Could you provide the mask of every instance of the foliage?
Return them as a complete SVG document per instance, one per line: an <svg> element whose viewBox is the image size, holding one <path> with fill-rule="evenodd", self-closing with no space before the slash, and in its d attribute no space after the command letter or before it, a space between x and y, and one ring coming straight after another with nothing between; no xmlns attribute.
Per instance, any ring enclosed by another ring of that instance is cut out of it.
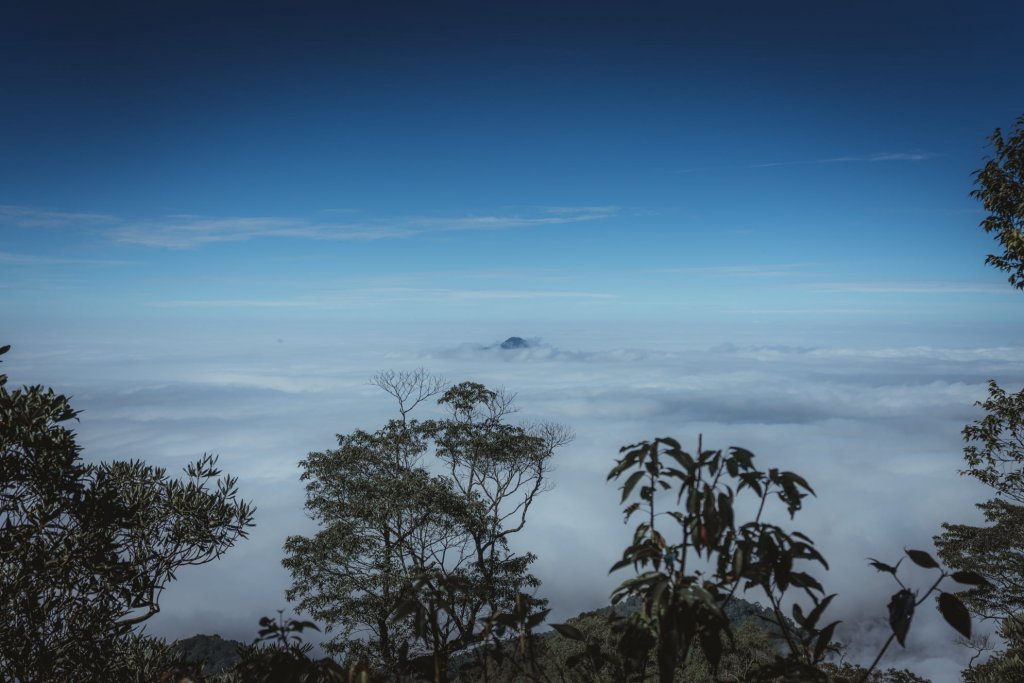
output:
<svg viewBox="0 0 1024 683"><path fill-rule="evenodd" d="M906 555L917 565L939 570L939 576L923 596L905 586L898 578L898 567L872 560L874 568L890 573L901 587L889 604L891 636L869 668L833 665L824 660L840 646L831 639L837 622L818 627L832 598L801 565L810 562L828 566L807 536L761 521L769 497L781 501L792 519L812 490L799 474L772 469L764 472L754 468L752 452L733 447L728 453L698 449L696 457L685 452L675 439L663 438L626 447L608 479L623 478L622 497L627 521L636 513L643 515L630 544L611 571L632 566L638 575L625 581L612 593L613 604L634 603L640 608L626 618L614 613L602 623L588 619L554 625L556 641L540 639L533 632L547 614L518 606L513 612L493 615L488 622L494 626L485 651L494 667L485 659L477 669L494 674L494 680L671 682L708 680L921 681L908 671L875 672L875 667L894 638L903 646L916 608L938 590L937 607L948 623L966 637L970 637L970 615L957 597L938 588L946 578L978 586L985 581L973 572L947 572L925 551L907 550ZM769 602L768 628L751 628L727 612L739 587L760 589ZM737 524L734 513L737 496L747 489L756 496L757 512L753 520ZM791 588L798 588L813 602L809 609L793 603L791 620L782 612L784 594ZM559 662L551 654L566 648L557 639L575 641L579 648Z"/></svg>
<svg viewBox="0 0 1024 683"><path fill-rule="evenodd" d="M613 593L613 602L632 596L642 599L642 609L620 626L616 647L623 666L621 680L644 681L650 664L662 683L676 680L681 668L691 666L697 656L705 661L710 675L722 675L724 662L738 651L734 624L725 611L738 589L759 588L767 598L780 647L743 673L744 680L828 680L824 657L838 647L831 641L837 621L819 627L823 615L834 595L827 595L818 581L802 569L808 561L829 568L809 537L761 520L769 497L781 501L792 519L812 489L803 478L792 472L755 469L752 452L734 447L727 452L704 450L699 439L696 456L686 453L675 439L663 438L622 448L623 456L609 474L609 479L623 478L622 497L627 521L636 513L643 514L630 545L611 571L632 566L638 575L623 582ZM973 572L947 572L925 551L907 550L906 555L917 565L939 570L939 577L922 596L906 587L897 576L898 567L872 560L874 568L891 573L901 588L890 600L891 637L861 678L868 679L894 637L903 645L916 607L929 598L946 578L972 585L982 585L985 579ZM956 596L939 590L937 605L945 620L967 638L970 634L970 615ZM737 497L747 489L757 497L757 513L752 521L738 523L734 514ZM782 612L783 595L791 588L798 588L812 601L809 610L794 602L791 622ZM599 651L591 649L585 658L596 668L602 664ZM559 630L564 635L586 642L582 634ZM667 495L675 498L675 505L663 505Z"/></svg>
<svg viewBox="0 0 1024 683"><path fill-rule="evenodd" d="M114 680L124 683L151 683L171 677L188 677L196 681L200 680L203 669L202 662L194 663L188 662L185 658L163 639L153 638L139 633L131 632L120 638L116 643L109 667L101 680Z"/></svg>
<svg viewBox="0 0 1024 683"><path fill-rule="evenodd" d="M773 662L779 650L779 636L771 631L768 624L757 619L737 619L731 626L733 638L715 667L697 643L674 673L673 680L700 683L715 681L746 681L759 669ZM550 648L569 649L556 641L578 642L574 653L563 659L568 681L624 681L628 664L618 650L625 620L592 615L572 620L567 624L557 625L566 635L560 635ZM657 671L645 672L644 680L657 680ZM758 607L737 599L730 604L742 603L753 608ZM573 626L578 633L567 630L566 626Z"/></svg>
<svg viewBox="0 0 1024 683"><path fill-rule="evenodd" d="M929 679L924 678L907 669L900 669L890 668L883 671L869 671L863 667L845 662L841 664L827 662L820 666L834 683L930 683Z"/></svg>
<svg viewBox="0 0 1024 683"><path fill-rule="evenodd" d="M307 510L322 528L314 537L292 536L286 540L284 565L292 572L293 583L287 594L289 601L299 598L298 607L338 632L325 646L330 651L353 658L371 657L378 666L391 667L397 663L399 646L411 633L407 625L389 623L389 617L405 597L403 591L411 568L428 564L434 550L462 541L461 520L468 518L468 507L444 481L413 465L425 446L414 430L393 422L374 434L359 431L340 437L338 450L312 453L301 464L307 484ZM361 643L352 639L355 634L364 639Z"/></svg>
<svg viewBox="0 0 1024 683"><path fill-rule="evenodd" d="M353 683L367 680L366 671L357 672L354 668L348 672L330 658L312 660L309 656L312 646L302 641L301 632L306 629L320 630L311 621L285 620L280 611L277 620L267 617L260 618L259 636L252 645L240 649L241 659L234 669L230 678L224 678L242 683Z"/></svg>
<svg viewBox="0 0 1024 683"><path fill-rule="evenodd" d="M941 558L949 567L977 572L989 579L987 584L968 591L962 597L973 612L985 618L1003 619L1014 614L1019 614L1024 606L1024 560L1019 552L1024 540L1024 390L1015 394L1008 394L991 380L988 400L975 404L987 411L985 415L963 429L965 443L964 456L968 467L960 472L975 478L994 489L996 497L978 505L984 514L987 526L977 526L943 523L943 533L934 539Z"/></svg>
<svg viewBox="0 0 1024 683"><path fill-rule="evenodd" d="M964 457L968 467L960 473L971 476L996 490L997 494L1024 505L1024 401L1024 390L1009 395L994 381L989 381L989 399L974 404L985 410L987 415L962 429L962 434L965 442Z"/></svg>
<svg viewBox="0 0 1024 683"><path fill-rule="evenodd" d="M975 173L977 187L971 195L981 201L989 214L980 225L986 232L993 233L1003 250L1002 254L992 254L986 257L986 263L1008 273L1010 285L1018 289L1024 289L1024 115L1016 120L1013 131L1006 135L997 128L990 139L996 155L987 161L984 167Z"/></svg>
<svg viewBox="0 0 1024 683"><path fill-rule="evenodd" d="M964 683L1003 683L1007 681L1017 681L1024 680L1024 616L1016 615L1004 619L1000 625L999 632L1006 645L1006 649L983 664L970 668L963 672L964 676Z"/></svg>
<svg viewBox="0 0 1024 683"><path fill-rule="evenodd" d="M984 618L1001 619L1024 612L1024 558L1020 551L1024 538L1024 506L1012 504L998 497L977 505L984 513L986 526L977 526L943 523L943 533L934 539L939 555L948 566L977 572L986 577L989 583L962 593L961 597L972 612Z"/></svg>
<svg viewBox="0 0 1024 683"><path fill-rule="evenodd" d="M321 527L314 537L292 536L286 540L284 563L294 578L287 598L299 600L299 608L327 624L327 631L337 633L324 647L353 661L367 660L374 670L418 672L438 680L446 679L452 654L483 641L487 616L514 608L520 592L540 584L528 571L533 555L516 556L509 548L509 537L523 528L534 497L546 489L548 463L555 449L572 437L562 427L547 425L527 427L508 424L514 397L468 382L444 389L444 383L422 371L378 374L374 383L397 400L399 416L377 431L340 435L337 450L312 453L300 463L307 486L307 512ZM418 421L409 416L418 405L441 393L438 403L449 412L445 419Z"/></svg>
<svg viewBox="0 0 1024 683"><path fill-rule="evenodd" d="M929 553L919 550L905 550L905 554L913 563L922 568L938 570L939 575L923 596L907 587L898 577L898 572L902 559L894 565L886 564L874 559L870 559L870 564L879 571L890 574L900 587L899 591L892 596L888 605L889 621L892 633L868 669L869 674L881 659L894 639L904 648L906 640L916 608L925 602L934 592L939 591L936 600L937 608L947 623L951 626L965 639L971 639L972 626L970 614L957 595L938 589L945 579L950 578L959 583L979 587L986 585L986 580L978 573L966 570L947 572Z"/></svg>
<svg viewBox="0 0 1024 683"><path fill-rule="evenodd" d="M103 678L133 626L157 613L162 592L182 566L203 564L219 557L252 527L253 506L238 499L235 477L221 476L213 456L205 456L187 467L185 480L173 479L162 469L135 460L85 464L68 423L77 417L67 397L37 385L9 391L5 375L0 376L0 608L8 616L0 626L0 674L9 679L25 681Z"/></svg>
<svg viewBox="0 0 1024 683"><path fill-rule="evenodd" d="M939 555L948 566L964 571L975 572L985 577L987 581L960 595L970 610L980 617L998 619L1008 649L981 666L968 668L964 673L966 679L981 681L1010 680L1014 677L1000 678L1012 671L1021 671L1020 662L1024 652L1023 640L1019 638L1021 618L1024 613L1024 559L1020 550L1024 542L1024 390L1009 395L994 381L990 381L988 400L975 404L987 411L985 416L964 428L964 456L967 467L960 474L972 476L994 489L997 496L976 506L984 513L985 526L943 523L943 532L934 539Z"/></svg>
<svg viewBox="0 0 1024 683"><path fill-rule="evenodd" d="M760 587L768 599L789 651L763 667L758 674L767 678L790 673L813 678L828 649L837 621L818 628L821 616L834 596L826 595L819 582L800 568L800 560L828 565L807 536L761 521L769 497L780 499L791 517L801 508L803 498L814 491L798 474L772 469L765 473L754 468L752 452L733 447L728 454L699 447L696 457L686 453L675 439L663 438L622 448L623 456L609 474L609 480L624 476L622 503L638 498L625 506L626 520L639 511L644 519L635 529L633 541L611 571L632 566L639 575L622 583L613 594L613 603L633 594L644 599L643 609L629 621L618 646L625 662L627 679L643 680L645 669L653 664L662 683L670 682L697 642L713 672L719 668L726 643L734 644L734 634L722 608L740 588ZM813 601L809 612L794 604L792 614L800 628L794 630L782 612L782 597L790 587L802 590ZM735 497L748 488L760 501L755 519L738 525L734 517ZM679 509L659 510L660 492L673 492L672 481L679 485L675 497ZM674 543L660 520L667 518L674 529Z"/></svg>
<svg viewBox="0 0 1024 683"><path fill-rule="evenodd" d="M239 648L244 645L237 641L224 639L218 635L196 635L191 637L177 640L169 647L172 652L186 662L203 663L205 672L210 675L231 669L239 659Z"/></svg>

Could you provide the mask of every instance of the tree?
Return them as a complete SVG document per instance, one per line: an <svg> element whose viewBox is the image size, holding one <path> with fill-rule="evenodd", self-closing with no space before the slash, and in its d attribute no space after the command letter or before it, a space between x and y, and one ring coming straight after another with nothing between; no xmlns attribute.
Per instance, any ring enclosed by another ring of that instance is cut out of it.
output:
<svg viewBox="0 0 1024 683"><path fill-rule="evenodd" d="M1006 646L1005 650L995 657L980 665L971 667L963 672L963 679L965 683L1003 683L1007 681L1017 681L1024 680L1024 617L1017 615L1005 619L1000 623L999 632Z"/></svg>
<svg viewBox="0 0 1024 683"><path fill-rule="evenodd" d="M454 489L466 500L474 501L479 509L479 518L468 528L470 558L476 580L483 585L487 604L475 607L467 622L467 632L473 632L480 608L485 607L492 613L499 610L498 601L511 606L524 586L535 588L538 584L524 572L536 557L531 554L514 558L509 551L508 539L524 528L528 511L536 496L548 489L547 475L550 459L555 449L570 442L574 436L562 425L546 423L527 428L506 424L505 419L514 412L514 396L486 389L483 385L466 382L450 388L437 402L450 408L450 419L430 424L431 431L437 443L436 456L447 468Z"/></svg>
<svg viewBox="0 0 1024 683"><path fill-rule="evenodd" d="M959 474L972 476L994 489L996 497L979 504L989 527L943 523L943 533L934 538L941 558L952 568L982 574L988 581L961 595L970 610L983 618L997 619L1010 648L980 667L991 671L1002 665L1020 665L1020 641L1006 634L1019 634L1019 622L1024 604L1024 507L1024 390L1010 396L993 380L989 381L989 399L975 404L986 411L986 416L963 428L964 457L968 467ZM980 224L986 232L995 233L1004 253L988 255L985 262L1009 273L1008 280L1013 287L1024 290L1024 116L1020 116L1009 138L997 128L990 139L996 154L975 174L977 188L970 194L981 202L989 214ZM972 666L963 672L966 680L1004 680L997 675L993 678L974 676L978 669Z"/></svg>
<svg viewBox="0 0 1024 683"><path fill-rule="evenodd" d="M889 600L890 636L868 668L825 663L826 654L840 650L832 638L837 621L822 626L823 616L833 598L806 569L811 562L829 567L806 534L786 530L763 519L769 499L781 501L792 519L812 490L805 480L794 472L755 469L753 453L738 447L727 452L704 450L699 437L696 454L688 453L672 438L660 438L624 447L608 479L620 479L626 521L639 514L632 541L611 571L631 567L637 575L622 582L612 593L613 612L596 629L584 622L551 625L563 640L575 641L579 649L558 662L558 651L565 653L567 643L547 640L532 634L547 612L532 612L518 603L513 611L493 615L484 657L466 675L495 673L495 680L550 682L615 680L636 683L712 680L851 682L922 682L911 671L874 671L894 639L904 647L916 609L935 595L939 613L964 639L971 636L971 617L959 599L941 588L947 579L976 586L985 580L974 572L947 572L925 550L904 550L911 563L939 573L926 591L912 590L898 578L898 566L870 560L875 569L891 574L900 588ZM769 604L753 614L767 622L767 629L743 632L743 615L751 612L735 609L737 589L759 589ZM746 489L757 497L754 519L741 523L736 517L737 501ZM804 593L812 605L792 604L789 619L782 608L791 601L791 590Z"/></svg>
<svg viewBox="0 0 1024 683"><path fill-rule="evenodd" d="M756 587L763 591L789 653L762 666L756 674L770 680L782 675L795 676L800 680L822 680L819 668L838 622L818 625L834 595L827 595L818 580L801 570L808 562L828 566L810 539L798 532L790 533L761 519L769 497L780 500L791 517L802 507L802 500L814 490L796 473L771 469L767 473L754 468L754 455L743 448L731 448L728 452L704 450L700 438L694 456L682 450L678 440L661 438L621 448L622 456L608 475L608 480L624 478L621 501L627 521L636 514L640 515L632 543L611 571L632 567L638 576L623 581L613 593L613 604L628 597L639 597L643 606L627 623L618 647L625 666L626 681L643 681L649 665L657 671L660 683L672 683L677 671L699 647L713 672L718 670L727 645L734 642L730 621L724 610L742 584L744 590ZM755 519L737 525L734 513L735 502L746 488L759 498ZM790 588L802 590L813 603L806 613L796 604L792 612L796 625L782 614L783 597ZM671 492L676 485L678 509L667 508L662 492Z"/></svg>
<svg viewBox="0 0 1024 683"><path fill-rule="evenodd" d="M327 624L326 632L336 634L323 645L328 651L355 659L368 658L376 668L393 669L399 665L399 646L413 635L408 624L391 623L390 616L406 598L406 589L415 571L424 570L451 545L462 545L469 507L453 493L449 484L416 464L426 446L416 422L404 428L400 421L392 421L373 434L358 430L349 435L339 435L339 449L311 453L300 464L307 495L306 510L321 528L313 537L291 536L286 539L284 565L292 574L292 585L286 593L289 600L298 600L298 609Z"/></svg>
<svg viewBox="0 0 1024 683"><path fill-rule="evenodd" d="M947 565L956 569L976 571L987 578L990 585L976 588L964 594L964 600L972 611L983 618L1003 619L1024 610L1024 556L1021 549L1024 544L1024 390L1015 394L1008 394L991 380L988 400L975 404L987 411L985 416L964 428L963 435L966 445L964 455L967 466L961 473L975 478L994 489L996 497L978 505L984 514L988 527L943 523L943 533L934 539L940 555Z"/></svg>
<svg viewBox="0 0 1024 683"><path fill-rule="evenodd" d="M990 138L996 155L987 161L984 167L975 173L977 188L970 194L982 202L989 215L982 221L981 226L986 232L994 233L1003 250L1003 254L991 254L986 257L986 263L1009 273L1009 284L1018 289L1024 289L1024 115L1016 120L1012 133L1007 138L998 127Z"/></svg>
<svg viewBox="0 0 1024 683"><path fill-rule="evenodd" d="M370 673L364 669L358 672L354 668L347 672L330 658L314 660L309 656L313 646L303 642L301 632L307 628L319 630L312 622L290 619L286 621L280 611L277 620L267 617L261 618L259 636L251 646L238 648L240 659L234 668L232 680L242 683L358 683L367 683Z"/></svg>
<svg viewBox="0 0 1024 683"><path fill-rule="evenodd" d="M989 398L985 401L974 404L986 411L985 417L965 427L962 432L965 442L964 457L969 467L960 473L972 476L994 489L1000 495L1024 505L1024 420L1024 390L1009 395L993 380L989 381Z"/></svg>
<svg viewBox="0 0 1024 683"><path fill-rule="evenodd" d="M528 571L533 555L518 556L509 549L508 538L523 528L533 499L546 488L549 463L555 449L571 440L571 433L557 425L517 426L505 422L513 410L513 397L467 382L445 390L443 381L422 371L381 373L373 382L397 400L399 416L372 433L360 430L338 437L339 449L311 453L300 464L307 491L306 510L321 528L313 537L293 536L286 539L284 564L294 579L287 598L299 600L298 608L327 624L327 632L338 633L324 647L352 658L367 658L374 668L388 671L417 669L435 680L446 680L452 654L481 641L485 616L512 607L519 592L540 584ZM418 405L444 392L437 402L449 412L445 419L418 421L409 416Z"/></svg>
<svg viewBox="0 0 1024 683"><path fill-rule="evenodd" d="M1024 607L1024 554L1021 549L1024 538L1024 506L1012 504L1000 498L994 498L977 505L984 515L987 526L942 523L943 533L934 539L939 555L948 566L958 569L975 571L987 578L988 585L965 592L961 597L970 609L981 618L1001 620L1021 612Z"/></svg>
<svg viewBox="0 0 1024 683"><path fill-rule="evenodd" d="M159 611L161 594L181 567L207 563L217 558L247 534L255 508L238 498L235 477L220 476L215 457L207 455L187 467L185 480L169 478L165 470L136 460L85 464L67 422L78 418L67 397L37 385L8 391L6 375L0 374L0 607L6 617L0 625L0 678L18 681L104 680L111 661L134 627Z"/></svg>

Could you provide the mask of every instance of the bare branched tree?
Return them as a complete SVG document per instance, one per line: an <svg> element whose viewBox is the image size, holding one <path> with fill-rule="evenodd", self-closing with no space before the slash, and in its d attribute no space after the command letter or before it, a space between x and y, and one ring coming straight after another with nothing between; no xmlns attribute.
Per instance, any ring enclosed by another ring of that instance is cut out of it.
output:
<svg viewBox="0 0 1024 683"><path fill-rule="evenodd" d="M440 376L432 374L422 367L414 370L397 371L393 370L382 371L374 376L371 380L371 384L380 388L395 398L398 403L398 407L402 422L406 424L409 413L424 401L443 392L447 386L446 380Z"/></svg>

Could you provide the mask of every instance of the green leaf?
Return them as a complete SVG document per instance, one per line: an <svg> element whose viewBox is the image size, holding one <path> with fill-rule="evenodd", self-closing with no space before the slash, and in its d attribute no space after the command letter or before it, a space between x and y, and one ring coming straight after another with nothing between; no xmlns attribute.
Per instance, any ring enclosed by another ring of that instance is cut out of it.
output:
<svg viewBox="0 0 1024 683"><path fill-rule="evenodd" d="M794 482L812 495L817 495L803 477L793 472L788 471L783 473L783 477Z"/></svg>
<svg viewBox="0 0 1024 683"><path fill-rule="evenodd" d="M609 571L609 575L610 574L618 570L633 564L634 560L632 555L636 554L628 551L633 549L631 548L627 550L627 554L631 557L625 557L614 564Z"/></svg>
<svg viewBox="0 0 1024 683"><path fill-rule="evenodd" d="M902 561L902 557L894 566L883 563L873 558L869 558L869 564L881 572L886 572L895 576L899 565Z"/></svg>
<svg viewBox="0 0 1024 683"><path fill-rule="evenodd" d="M618 462L609 473L606 480L617 478L620 474L636 464L639 458L641 452L639 449L630 452L620 460Z"/></svg>
<svg viewBox="0 0 1024 683"><path fill-rule="evenodd" d="M990 584L982 575L973 571L965 570L963 571L956 571L950 576L957 582L970 585L978 585L982 586Z"/></svg>
<svg viewBox="0 0 1024 683"><path fill-rule="evenodd" d="M642 471L638 471L630 475L623 487L623 492L620 504L625 502L639 481L644 477L645 473Z"/></svg>
<svg viewBox="0 0 1024 683"><path fill-rule="evenodd" d="M648 601L651 606L657 609L664 600L669 582L668 577L663 577L653 585L648 595Z"/></svg>
<svg viewBox="0 0 1024 683"><path fill-rule="evenodd" d="M544 621L551 610L549 609L544 609L530 615L526 620L525 625L528 631L536 627Z"/></svg>
<svg viewBox="0 0 1024 683"><path fill-rule="evenodd" d="M717 629L701 629L700 634L700 640L701 648L711 666L713 672L717 672L722 655L723 649L720 633Z"/></svg>
<svg viewBox="0 0 1024 683"><path fill-rule="evenodd" d="M675 439L671 437L663 437L656 439L656 441L667 445L671 448L677 450L681 449L680 443Z"/></svg>
<svg viewBox="0 0 1024 683"><path fill-rule="evenodd" d="M753 467L752 462L754 457L755 457L753 453L743 448L737 447L731 447L730 450L731 454L735 457L738 463L745 469L750 469Z"/></svg>
<svg viewBox="0 0 1024 683"><path fill-rule="evenodd" d="M737 462L735 458L728 458L725 462L726 469L730 477L736 478L739 474Z"/></svg>
<svg viewBox="0 0 1024 683"><path fill-rule="evenodd" d="M938 609L947 622L962 635L968 640L971 636L971 621L969 612L959 599L950 593L942 592L938 597Z"/></svg>
<svg viewBox="0 0 1024 683"><path fill-rule="evenodd" d="M586 639L584 634L577 628L569 624L552 624L552 628L563 637L578 641L585 642Z"/></svg>
<svg viewBox="0 0 1024 683"><path fill-rule="evenodd" d="M814 661L818 662L822 656L831 641L835 628L841 621L837 621L829 624L820 631L814 650Z"/></svg>
<svg viewBox="0 0 1024 683"><path fill-rule="evenodd" d="M742 574L746 568L746 557L744 551L741 547L737 547L733 554L732 563L733 561L733 572L737 581Z"/></svg>
<svg viewBox="0 0 1024 683"><path fill-rule="evenodd" d="M826 596L812 609L810 614L807 615L807 628L811 629L815 628L821 615L828 607L828 603L832 601L836 597L836 593Z"/></svg>
<svg viewBox="0 0 1024 683"><path fill-rule="evenodd" d="M676 449L666 450L666 454L673 458L678 463L688 472L692 472L695 466L695 463L692 457L686 452Z"/></svg>
<svg viewBox="0 0 1024 683"><path fill-rule="evenodd" d="M900 645L905 648L905 639L910 627L915 607L915 594L907 589L903 589L893 595L888 606L890 626Z"/></svg>
<svg viewBox="0 0 1024 683"><path fill-rule="evenodd" d="M914 563L923 568L939 568L940 566L932 557L929 553L919 550L904 549L906 553Z"/></svg>
<svg viewBox="0 0 1024 683"><path fill-rule="evenodd" d="M816 591L823 594L824 590L818 581L808 574L804 572L791 572L788 576L788 582L797 587L802 588L808 591Z"/></svg>

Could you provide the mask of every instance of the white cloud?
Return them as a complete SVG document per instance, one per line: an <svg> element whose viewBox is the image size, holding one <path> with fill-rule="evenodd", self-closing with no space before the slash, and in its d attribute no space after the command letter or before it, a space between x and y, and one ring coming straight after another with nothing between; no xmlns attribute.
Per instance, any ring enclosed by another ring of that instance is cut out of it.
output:
<svg viewBox="0 0 1024 683"><path fill-rule="evenodd" d="M172 300L151 302L150 306L169 308L228 308L232 309L247 308L323 308L324 304L313 300L299 299L210 299L206 300Z"/></svg>
<svg viewBox="0 0 1024 683"><path fill-rule="evenodd" d="M870 162L868 163L895 161L922 161L937 158L937 154L925 152L898 152L894 153L879 153L855 156L845 156L811 160L799 160L750 164L749 168L762 168L807 165L815 165L860 162Z"/></svg>
<svg viewBox="0 0 1024 683"><path fill-rule="evenodd" d="M832 292L841 292L871 294L940 294L973 293L1013 295L1014 291L1003 284L960 282L851 282L809 283L796 286L813 291Z"/></svg>
<svg viewBox="0 0 1024 683"><path fill-rule="evenodd" d="M584 207L580 208L564 207L546 207L542 212L553 215L532 216L516 215L499 216L491 215L433 219L423 218L410 221L413 225L419 225L439 230L501 230L510 228L565 224L606 219L613 215L616 210L612 207Z"/></svg>
<svg viewBox="0 0 1024 683"><path fill-rule="evenodd" d="M151 301L150 306L168 308L227 308L231 309L248 308L342 309L354 307L364 307L403 302L408 303L470 302L496 300L545 300L560 299L603 300L617 298L611 293L571 290L485 289L388 287L332 291L329 295L292 299L210 299Z"/></svg>
<svg viewBox="0 0 1024 683"><path fill-rule="evenodd" d="M87 458L138 457L173 468L206 451L221 453L223 469L239 476L242 493L257 500L257 533L218 562L185 572L167 592L164 610L150 625L151 632L178 638L204 629L251 640L257 618L285 606L282 593L288 581L279 564L284 535L308 531L296 463L309 451L333 447L336 433L381 425L393 412L389 398L366 383L378 369L426 367L455 381L471 379L519 393L520 418L558 420L575 429L578 439L557 457L554 490L541 499L516 547L536 551L543 595L551 599L555 621L606 602L609 590L629 573L606 574L631 534L622 522L614 486L604 481L619 446L655 436L676 435L690 449L701 432L707 447L745 446L755 452L761 465L794 470L806 476L818 494L792 524L782 515L778 522L814 537L834 569L816 574L830 592L839 592L830 616L845 620L839 636L854 643L858 654L877 649L886 632L868 627L871 619L883 618L894 585L865 564L868 556L894 562L906 547L928 548L942 521L973 522L985 488L956 474L962 462L960 428L980 414L972 402L984 398L990 376L1012 389L1024 383L1024 349L1017 347L960 348L921 345L876 347L763 345L696 347L685 341L684 329L642 346L624 346L600 329L566 327L520 351L492 348L507 335L481 335L479 328L419 325L382 328L362 325L310 335L299 330L238 331L191 345L170 337L151 342L129 337L100 346L77 340L73 348L42 338L23 356L16 347L3 365L13 381L51 382L75 395L74 406L84 410L78 430ZM882 666L913 666L922 672L959 671L966 654L949 645L953 635L927 604L915 620L908 649L888 653ZM927 578L907 573L914 587Z"/></svg>
<svg viewBox="0 0 1024 683"><path fill-rule="evenodd" d="M739 277L773 277L798 275L807 268L807 264L764 264L752 265L737 264L733 265L702 266L669 268L657 269L657 272L673 273L689 275Z"/></svg>
<svg viewBox="0 0 1024 683"><path fill-rule="evenodd" d="M113 266L130 264L130 261L89 259L71 259L6 252L0 251L0 263L10 265L36 266L55 265L77 265L100 266Z"/></svg>
<svg viewBox="0 0 1024 683"><path fill-rule="evenodd" d="M25 206L9 205L0 205L0 226L4 224L26 229L35 228L75 228L110 225L118 222L117 218L109 214L95 213L43 210Z"/></svg>
<svg viewBox="0 0 1024 683"><path fill-rule="evenodd" d="M416 230L386 225L339 224L314 223L296 219L269 217L235 217L214 219L195 216L180 216L125 224L110 231L110 235L115 241L152 247L175 248L189 248L215 243L244 241L266 237L342 241L361 241L403 238L417 234Z"/></svg>
<svg viewBox="0 0 1024 683"><path fill-rule="evenodd" d="M553 215L495 215L430 218L419 217L355 223L325 223L289 218L267 217L237 217L217 219L193 216L185 216L125 224L111 231L112 238L122 242L154 247L177 248L189 248L211 243L241 241L268 237L331 241L367 241L387 239L403 239L434 232L486 230L502 230L566 224L605 219L611 215L610 211L593 210Z"/></svg>
<svg viewBox="0 0 1024 683"><path fill-rule="evenodd" d="M461 231L487 231L569 224L607 219L614 215L616 207L544 207L525 210L518 213L428 217L420 216L387 218L354 222L323 221L297 217L259 216L214 217L184 214L137 220L129 220L106 214L47 211L23 206L0 205L0 224L21 228L88 228L118 242L157 248L182 249L211 244L244 241L263 238L284 238L323 241L366 241L409 238L430 233ZM356 210L321 210L320 215L351 214Z"/></svg>

